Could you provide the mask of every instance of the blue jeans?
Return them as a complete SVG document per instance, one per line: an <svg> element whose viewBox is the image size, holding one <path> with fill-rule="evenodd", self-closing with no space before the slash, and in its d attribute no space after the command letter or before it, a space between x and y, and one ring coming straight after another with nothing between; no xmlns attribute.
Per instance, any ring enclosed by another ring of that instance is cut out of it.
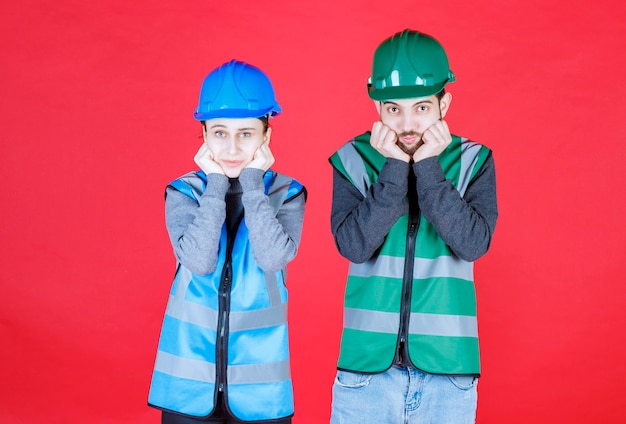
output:
<svg viewBox="0 0 626 424"><path fill-rule="evenodd" d="M478 379L470 376L445 376L428 374L412 368L394 366L381 374L365 374L342 371L338 371L333 387L331 424L412 424L416 423L451 424L469 424L475 422L477 399L477 385Z"/></svg>

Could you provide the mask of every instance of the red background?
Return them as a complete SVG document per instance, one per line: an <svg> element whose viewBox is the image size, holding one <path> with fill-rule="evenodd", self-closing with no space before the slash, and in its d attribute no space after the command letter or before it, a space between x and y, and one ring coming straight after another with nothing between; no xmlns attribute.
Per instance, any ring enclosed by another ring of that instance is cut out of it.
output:
<svg viewBox="0 0 626 424"><path fill-rule="evenodd" d="M341 327L341 309L346 262L336 253L329 228L331 170L326 158L348 138L370 128L377 114L364 89L374 48L387 36L408 27L433 34L445 45L458 81L449 87L454 97L448 120L454 132L482 142L494 149L497 168L500 217L491 251L476 263L483 365L477 423L625 422L623 383L626 376L625 301L624 148L626 6L623 0L567 1L534 0L425 2L420 0L283 2L227 1L19 0L0 5L0 178L2 182L0 280L3 302L0 313L0 423L157 423L160 414L145 405L162 316L175 264L164 226L163 189L170 180L194 167L192 158L200 142L200 125L191 118L202 79L210 69L234 57L258 65L270 75L285 113L273 121L276 169L304 181L309 193L301 251L290 267L290 321L297 424L327 422Z"/></svg>

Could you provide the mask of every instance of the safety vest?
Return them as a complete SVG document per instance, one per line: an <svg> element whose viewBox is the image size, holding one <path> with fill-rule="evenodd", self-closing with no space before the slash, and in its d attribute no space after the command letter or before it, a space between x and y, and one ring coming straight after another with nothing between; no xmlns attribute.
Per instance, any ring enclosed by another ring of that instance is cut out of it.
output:
<svg viewBox="0 0 626 424"><path fill-rule="evenodd" d="M473 263L458 258L441 238L431 223L417 211L409 212L400 218L392 227L377 255L362 264L350 263L344 302L344 321L338 369L372 373L384 371L391 366L401 345L404 349L404 357L416 368L433 374L479 375L480 370L475 291L473 279ZM369 144L370 133L365 133L342 146L330 159L331 164L341 173L367 198L369 186L375 183L386 159ZM454 135L451 144L438 157L446 177L463 196L468 186L489 155L489 148Z"/></svg>
<svg viewBox="0 0 626 424"><path fill-rule="evenodd" d="M232 249L228 249L227 230L223 224L219 245L216 272L198 276L179 264L170 293L163 322L148 401L151 406L197 417L210 415L214 408L218 391L223 391L228 406L233 415L241 420L250 421L274 419L293 415L293 396L289 357L287 317L287 291L284 280L285 270L274 273L265 273L255 262L244 217L237 230ZM301 193L305 189L299 182L270 170L264 174L265 193L276 214L283 204ZM206 189L206 175L201 171L187 174L171 183L171 187L197 201Z"/></svg>

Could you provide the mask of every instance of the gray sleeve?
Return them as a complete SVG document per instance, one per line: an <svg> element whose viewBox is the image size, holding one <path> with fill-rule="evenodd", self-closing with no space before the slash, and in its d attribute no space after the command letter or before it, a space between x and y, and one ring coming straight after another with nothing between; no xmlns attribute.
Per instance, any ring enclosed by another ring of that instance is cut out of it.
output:
<svg viewBox="0 0 626 424"><path fill-rule="evenodd" d="M415 174L420 209L425 218L431 222L441 237L457 256L467 261L474 261L486 253L489 247L498 215L496 195L495 172L494 161L491 154L468 187L463 198L459 194L450 181L446 180L444 173L437 158L431 158L420 161L413 165Z"/></svg>
<svg viewBox="0 0 626 424"><path fill-rule="evenodd" d="M339 253L352 262L361 263L371 258L379 247L383 244L385 238L390 229L400 217L408 212L408 204L405 200L408 186L409 163L394 159L387 159L378 177L378 181L370 186L367 197L363 198L360 192L340 173L334 167L331 221L331 228Z"/></svg>
<svg viewBox="0 0 626 424"><path fill-rule="evenodd" d="M207 179L207 188L197 203L192 199L184 194L170 187L166 188L166 225L175 256L181 264L197 275L204 275L215 271L220 236L225 217L225 195L229 186L228 177L218 174L208 174Z"/></svg>
<svg viewBox="0 0 626 424"><path fill-rule="evenodd" d="M245 222L248 228L253 255L258 265L266 272L275 272L284 268L296 255L300 240L304 215L305 198L304 191L299 195L283 204L275 216L274 210L264 192L263 171L259 169L247 168L241 171L239 179L243 190L242 199L244 210Z"/></svg>

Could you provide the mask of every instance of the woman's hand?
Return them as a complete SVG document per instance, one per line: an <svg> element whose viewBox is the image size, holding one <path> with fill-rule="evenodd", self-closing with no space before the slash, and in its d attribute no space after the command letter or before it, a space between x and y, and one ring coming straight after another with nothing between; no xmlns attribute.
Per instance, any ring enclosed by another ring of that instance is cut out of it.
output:
<svg viewBox="0 0 626 424"><path fill-rule="evenodd" d="M269 140L263 143L256 151L254 155L253 159L245 168L252 168L261 169L266 172L274 163L275 159L269 147Z"/></svg>
<svg viewBox="0 0 626 424"><path fill-rule="evenodd" d="M207 174L213 173L225 175L225 173L221 166L214 160L214 155L206 143L203 143L194 158L195 163Z"/></svg>

